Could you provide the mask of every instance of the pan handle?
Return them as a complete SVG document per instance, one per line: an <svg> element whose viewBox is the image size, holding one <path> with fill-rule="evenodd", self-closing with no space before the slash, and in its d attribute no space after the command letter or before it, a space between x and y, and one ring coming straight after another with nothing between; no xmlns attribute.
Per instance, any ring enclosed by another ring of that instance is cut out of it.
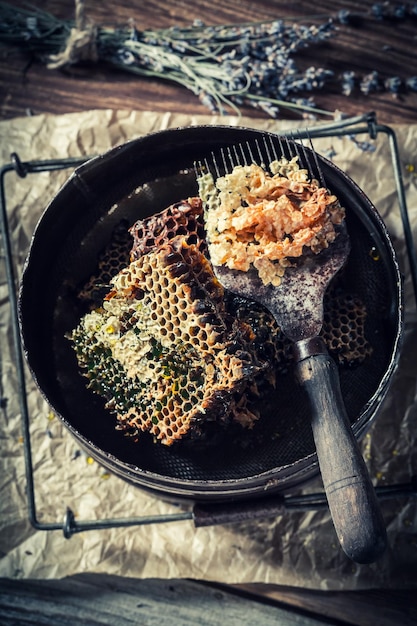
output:
<svg viewBox="0 0 417 626"><path fill-rule="evenodd" d="M306 390L311 404L311 420L314 439L323 483L335 529L344 552L354 561L360 563L370 563L376 561L385 551L387 543L386 529L374 489L366 465L351 427L345 408L341 392L337 366L327 352L324 342L319 337L308 340L303 340L294 344L298 380Z"/></svg>

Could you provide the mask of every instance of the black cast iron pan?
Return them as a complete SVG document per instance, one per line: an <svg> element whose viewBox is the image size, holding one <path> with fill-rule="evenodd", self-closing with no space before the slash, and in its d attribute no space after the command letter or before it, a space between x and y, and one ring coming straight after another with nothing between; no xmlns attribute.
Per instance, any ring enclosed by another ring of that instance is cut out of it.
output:
<svg viewBox="0 0 417 626"><path fill-rule="evenodd" d="M283 374L276 391L262 409L262 433L247 447L237 446L227 439L205 452L179 446L166 447L154 444L146 435L136 444L116 431L114 419L104 408L104 402L85 388L85 379L80 376L74 354L65 334L77 325L81 313L74 296L74 286L93 274L99 252L108 242L115 227L123 218L128 224L162 210L172 203L197 194L194 165L212 151L260 138L259 131L243 128L200 126L163 131L132 141L86 163L75 171L46 209L35 231L21 282L19 308L22 339L29 367L41 392L83 448L110 471L142 488L166 499L216 502L254 498L297 486L317 474L317 461L310 425L308 401L291 372ZM400 271L388 232L376 209L354 182L332 163L318 157L327 184L345 207L352 248L344 275L349 286L363 301L367 310L366 335L374 350L360 366L339 370L343 399L355 435L359 438L370 426L387 391L398 360L402 330L402 291ZM277 142L277 136L270 135L271 142Z"/></svg>

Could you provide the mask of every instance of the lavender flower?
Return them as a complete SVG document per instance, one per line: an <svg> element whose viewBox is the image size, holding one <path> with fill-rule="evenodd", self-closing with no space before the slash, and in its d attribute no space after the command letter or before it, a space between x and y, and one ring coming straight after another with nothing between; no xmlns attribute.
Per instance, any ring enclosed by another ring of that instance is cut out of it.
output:
<svg viewBox="0 0 417 626"><path fill-rule="evenodd" d="M351 20L351 12L347 9L340 9L337 14L337 18L340 23L344 25L349 25Z"/></svg>
<svg viewBox="0 0 417 626"><path fill-rule="evenodd" d="M360 84L360 89L364 95L368 95L373 92L380 90L379 75L377 71L374 71L369 74L363 77Z"/></svg>
<svg viewBox="0 0 417 626"><path fill-rule="evenodd" d="M371 13L375 18L380 20L387 19L394 19L401 20L406 18L408 13L411 15L415 14L415 4L409 8L403 4L397 4L391 5L390 1L387 1L383 3L376 3L372 5L371 9Z"/></svg>
<svg viewBox="0 0 417 626"><path fill-rule="evenodd" d="M302 111L302 115L303 119L313 120L317 119L317 114L315 111L315 101L311 98L291 98L291 102L295 105Z"/></svg>
<svg viewBox="0 0 417 626"><path fill-rule="evenodd" d="M131 65L135 63L136 59L134 55L130 51L125 49L126 48L121 48L117 51L117 55L121 63L127 65Z"/></svg>
<svg viewBox="0 0 417 626"><path fill-rule="evenodd" d="M372 5L371 10L371 14L377 19L378 19L382 20L386 15L386 11L383 3L376 3Z"/></svg>
<svg viewBox="0 0 417 626"><path fill-rule="evenodd" d="M346 96L350 96L355 86L355 72L351 71L347 71L342 74L342 93Z"/></svg>
<svg viewBox="0 0 417 626"><path fill-rule="evenodd" d="M391 77L385 80L384 83L385 88L391 93L395 96L399 96L398 95L402 86L402 80L397 76L393 77Z"/></svg>
<svg viewBox="0 0 417 626"><path fill-rule="evenodd" d="M405 18L407 13L407 9L405 5L395 5L393 9L392 16L397 19L403 19Z"/></svg>
<svg viewBox="0 0 417 626"><path fill-rule="evenodd" d="M208 94L203 91L202 90L199 94L199 99L202 104L213 113L217 112L218 109L217 104L213 97L209 94Z"/></svg>
<svg viewBox="0 0 417 626"><path fill-rule="evenodd" d="M406 81L406 87L411 91L417 92L417 76L411 76L413 77L409 77Z"/></svg>

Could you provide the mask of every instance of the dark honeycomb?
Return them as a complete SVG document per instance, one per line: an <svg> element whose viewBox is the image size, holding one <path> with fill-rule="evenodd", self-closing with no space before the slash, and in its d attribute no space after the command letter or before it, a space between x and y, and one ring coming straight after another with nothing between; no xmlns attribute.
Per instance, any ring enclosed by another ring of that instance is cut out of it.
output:
<svg viewBox="0 0 417 626"><path fill-rule="evenodd" d="M133 238L133 244L131 252L131 261L136 259L164 244L171 239L178 236L182 236L187 244L195 244L200 251L205 253L207 249L205 238L203 220L203 206L200 198L195 197L172 205L163 211L135 223L129 231Z"/></svg>

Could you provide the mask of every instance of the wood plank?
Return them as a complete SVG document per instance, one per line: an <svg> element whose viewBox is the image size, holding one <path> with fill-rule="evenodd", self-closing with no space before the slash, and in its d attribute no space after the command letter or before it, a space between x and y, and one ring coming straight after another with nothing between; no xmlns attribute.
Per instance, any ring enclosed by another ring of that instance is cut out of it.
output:
<svg viewBox="0 0 417 626"><path fill-rule="evenodd" d="M253 584L235 586L241 590L280 602L285 606L297 607L314 612L324 617L341 620L360 626L415 626L417 622L417 594L415 589L374 589L344 592L340 591L326 591L292 588L279 585Z"/></svg>
<svg viewBox="0 0 417 626"><path fill-rule="evenodd" d="M319 0L312 5L305 0L290 3L279 1L264 0L256 4L248 0L200 0L194 3L178 3L174 0L161 0L157 3L143 3L139 11L133 0L120 0L116 3L105 0L99 3L86 2L87 18L97 24L108 25L126 24L133 17L139 29L170 27L174 25L189 26L197 17L207 24L223 24L279 18L303 18L308 24L310 15L336 16L339 9L350 10L354 13L368 11L368 15L358 20L359 25L345 27L339 24L336 38L298 54L296 63L303 67L326 67L334 72L334 79L325 90L317 92L316 102L319 107L332 111L337 110L353 115L375 110L380 123L415 123L417 119L417 93L394 97L388 92L379 92L366 97L357 89L354 96L346 97L341 93L340 74L349 68L363 76L376 69L383 76L399 76L404 78L417 75L417 56L415 52L415 19L378 21L369 16L369 8L351 0ZM180 111L185 113L206 114L207 110L191 92L177 85L159 80L141 78L113 70L103 65L74 68L68 72L50 70L37 61L28 68L28 57L15 50L0 51L0 118L8 119L19 115L49 113L57 114L101 108L165 111ZM74 14L74 0L44 0L37 4L57 17L72 19ZM288 120L299 117L282 109L280 115ZM251 109L244 109L243 113L260 117L261 113ZM26 4L20 0L15 4Z"/></svg>
<svg viewBox="0 0 417 626"><path fill-rule="evenodd" d="M78 623L87 626L130 626L134 625L159 626L219 626L225 624L232 626L252 625L267 626L321 626L330 623L328 619L312 615L295 607L284 607L275 602L264 603L250 595L242 596L225 587L221 589L194 581L184 580L141 580L94 574L84 574L61 580L0 580L0 617L2 626L73 626ZM342 624L338 620L331 624Z"/></svg>

